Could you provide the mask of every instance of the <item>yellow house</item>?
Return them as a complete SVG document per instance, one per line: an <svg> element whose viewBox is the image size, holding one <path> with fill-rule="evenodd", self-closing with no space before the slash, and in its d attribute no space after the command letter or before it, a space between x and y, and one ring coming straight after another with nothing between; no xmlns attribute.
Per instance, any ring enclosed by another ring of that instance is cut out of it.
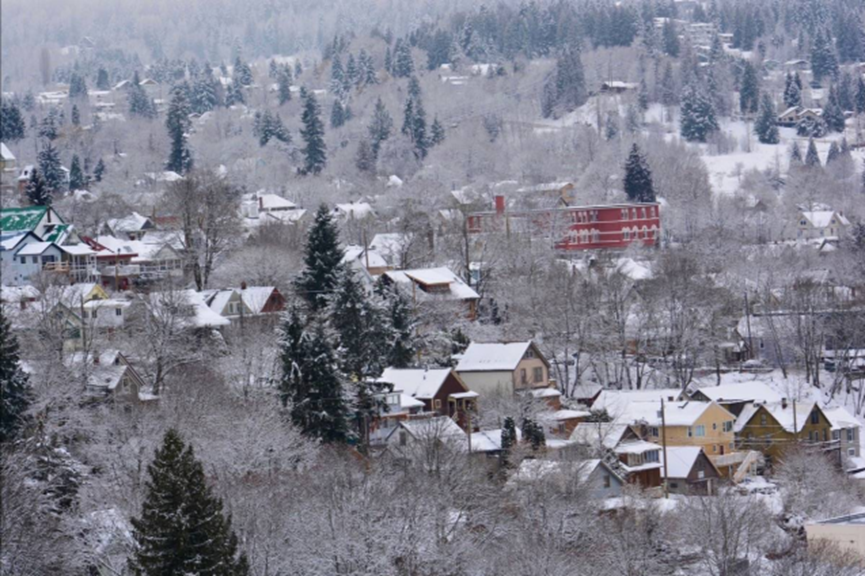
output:
<svg viewBox="0 0 865 576"><path fill-rule="evenodd" d="M808 445L821 447L826 451L837 450L841 443L832 439L831 424L824 413L815 402L791 402L784 398L780 402L768 403L756 403L746 406L736 421L735 428L737 445L744 449L761 451L770 464L782 456L784 451L793 445Z"/></svg>
<svg viewBox="0 0 865 576"><path fill-rule="evenodd" d="M666 442L668 446L700 446L714 464L718 465L718 458L735 452L735 439L734 428L736 416L714 401L706 402L679 400L682 390L645 390L636 392L603 391L592 406L594 410L605 409L613 421L638 426L642 437L649 442L661 443L663 439L661 427L664 422L666 427ZM661 411L662 399L664 408L663 419Z"/></svg>

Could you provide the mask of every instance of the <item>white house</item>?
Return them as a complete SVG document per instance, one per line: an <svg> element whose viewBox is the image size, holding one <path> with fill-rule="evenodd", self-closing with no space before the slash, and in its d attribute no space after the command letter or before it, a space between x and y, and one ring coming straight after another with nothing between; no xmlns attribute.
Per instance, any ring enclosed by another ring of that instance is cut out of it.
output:
<svg viewBox="0 0 865 576"><path fill-rule="evenodd" d="M800 239L841 238L845 236L850 223L843 213L832 210L818 210L814 211L801 211L799 215L797 237Z"/></svg>
<svg viewBox="0 0 865 576"><path fill-rule="evenodd" d="M535 344L531 341L504 343L484 343L472 342L463 354L459 356L456 372L469 389L478 393L482 396L494 396L498 394L511 395L519 391L546 388L550 387L549 364Z"/></svg>

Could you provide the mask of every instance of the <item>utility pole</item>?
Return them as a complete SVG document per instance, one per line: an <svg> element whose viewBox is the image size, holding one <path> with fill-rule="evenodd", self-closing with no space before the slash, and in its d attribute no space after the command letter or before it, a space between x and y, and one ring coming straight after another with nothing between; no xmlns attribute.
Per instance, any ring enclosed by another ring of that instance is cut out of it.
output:
<svg viewBox="0 0 865 576"><path fill-rule="evenodd" d="M665 410L663 397L661 400L661 421L662 443L663 452L664 470L663 484L664 496L665 498L669 498L668 475L667 442L666 437Z"/></svg>
<svg viewBox="0 0 865 576"><path fill-rule="evenodd" d="M796 401L794 398L792 401L793 418L794 426L794 433L797 445L800 441L800 438L798 428L797 416L796 407Z"/></svg>
<svg viewBox="0 0 865 576"><path fill-rule="evenodd" d="M750 308L747 294L747 290L744 294L745 303L746 319L747 330L748 340L748 350L750 358L748 359L753 359L753 343L751 331L750 314Z"/></svg>

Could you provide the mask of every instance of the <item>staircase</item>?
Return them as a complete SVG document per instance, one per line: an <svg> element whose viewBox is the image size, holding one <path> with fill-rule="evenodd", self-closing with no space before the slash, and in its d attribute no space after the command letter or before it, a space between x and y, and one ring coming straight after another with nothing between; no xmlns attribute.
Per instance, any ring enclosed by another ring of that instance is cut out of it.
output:
<svg viewBox="0 0 865 576"><path fill-rule="evenodd" d="M732 478L733 482L737 484L753 473L752 467L753 469L757 465L763 463L764 459L762 453L755 451L749 451L744 459L739 466Z"/></svg>

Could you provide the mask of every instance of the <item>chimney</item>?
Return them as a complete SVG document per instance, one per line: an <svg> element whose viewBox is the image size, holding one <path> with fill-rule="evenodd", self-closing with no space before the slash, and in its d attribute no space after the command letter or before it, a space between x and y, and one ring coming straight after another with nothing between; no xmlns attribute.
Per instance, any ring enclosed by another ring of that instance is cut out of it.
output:
<svg viewBox="0 0 865 576"><path fill-rule="evenodd" d="M505 209L505 199L503 195L496 195L494 198L496 214L500 216L504 215Z"/></svg>
<svg viewBox="0 0 865 576"><path fill-rule="evenodd" d="M259 205L259 210L263 210L263 198L260 194L258 197Z"/></svg>
<svg viewBox="0 0 865 576"><path fill-rule="evenodd" d="M247 289L247 283L244 281L242 281L240 286L242 291Z"/></svg>
<svg viewBox="0 0 865 576"><path fill-rule="evenodd" d="M782 409L786 409L788 404L788 399L785 397L783 397L781 401L781 403Z"/></svg>

